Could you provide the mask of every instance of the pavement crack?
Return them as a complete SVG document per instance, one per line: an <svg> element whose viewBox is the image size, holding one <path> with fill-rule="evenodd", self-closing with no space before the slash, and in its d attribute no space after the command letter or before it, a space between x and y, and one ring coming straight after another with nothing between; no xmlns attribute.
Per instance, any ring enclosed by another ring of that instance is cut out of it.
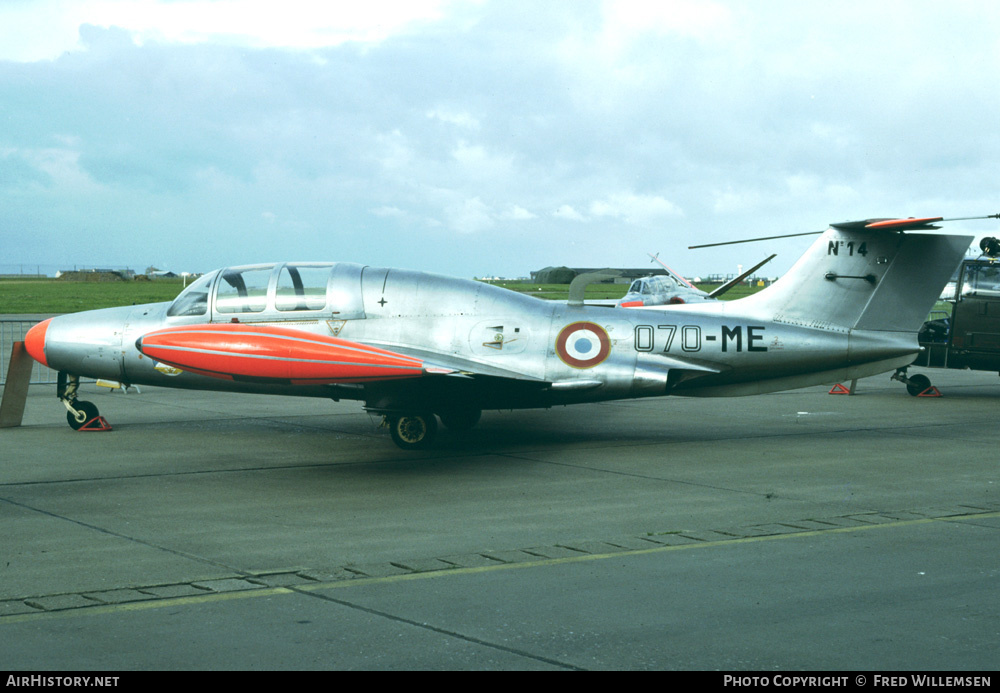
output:
<svg viewBox="0 0 1000 693"><path fill-rule="evenodd" d="M574 671L586 671L586 669L578 666L516 648L511 647L460 633L456 631L417 621L376 609L365 606L312 591L301 590L295 587L287 588L299 594L316 598L321 600L399 623L418 628L473 644L536 661L562 669Z"/></svg>
<svg viewBox="0 0 1000 693"><path fill-rule="evenodd" d="M249 574L234 567L218 561L161 545L103 527L62 515L7 498L0 498L0 502L5 502L28 511L66 522L109 536L184 558L207 565L231 571L241 576L248 576Z"/></svg>

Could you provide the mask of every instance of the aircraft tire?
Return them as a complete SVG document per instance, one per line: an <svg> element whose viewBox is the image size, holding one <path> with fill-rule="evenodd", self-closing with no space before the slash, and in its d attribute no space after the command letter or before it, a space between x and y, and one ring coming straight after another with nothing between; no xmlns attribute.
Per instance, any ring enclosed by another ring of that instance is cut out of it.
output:
<svg viewBox="0 0 1000 693"><path fill-rule="evenodd" d="M392 416L389 421L390 432L393 442L400 448L406 450L424 449L430 445L434 438L437 430L437 421L433 414L404 414Z"/></svg>
<svg viewBox="0 0 1000 693"><path fill-rule="evenodd" d="M471 429L479 422L482 412L480 409L470 408L465 409L456 409L440 412L438 415L443 425L450 430L455 431L467 431Z"/></svg>
<svg viewBox="0 0 1000 693"><path fill-rule="evenodd" d="M79 422L72 412L67 411L67 422L74 430L78 430L89 421L99 416L99 411L96 405L88 401L77 401L72 404L76 410L83 412L85 418Z"/></svg>
<svg viewBox="0 0 1000 693"><path fill-rule="evenodd" d="M917 397L931 386L931 382L929 378L922 374L916 374L908 378L906 385L908 393L912 396Z"/></svg>

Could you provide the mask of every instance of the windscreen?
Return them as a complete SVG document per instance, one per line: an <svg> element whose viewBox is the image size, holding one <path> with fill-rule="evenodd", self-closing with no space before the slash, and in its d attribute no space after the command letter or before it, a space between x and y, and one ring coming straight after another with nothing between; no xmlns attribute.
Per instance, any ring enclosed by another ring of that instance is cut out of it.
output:
<svg viewBox="0 0 1000 693"><path fill-rule="evenodd" d="M970 264L966 268L962 291L963 296L986 296L995 297L1000 296L1000 265L989 264L975 265Z"/></svg>
<svg viewBox="0 0 1000 693"><path fill-rule="evenodd" d="M212 272L200 277L180 293L167 311L167 315L172 317L181 316L198 316L207 314L208 296L212 282L218 272Z"/></svg>

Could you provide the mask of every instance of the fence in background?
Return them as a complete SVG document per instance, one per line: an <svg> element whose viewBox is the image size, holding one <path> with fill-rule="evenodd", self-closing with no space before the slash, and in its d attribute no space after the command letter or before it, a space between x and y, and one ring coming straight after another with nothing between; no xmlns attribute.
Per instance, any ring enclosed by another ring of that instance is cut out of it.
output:
<svg viewBox="0 0 1000 693"><path fill-rule="evenodd" d="M25 335L29 329L40 321L2 318L0 322L0 385L5 385L12 347L14 342L23 341ZM57 372L38 363L34 363L30 384L55 384L57 380Z"/></svg>

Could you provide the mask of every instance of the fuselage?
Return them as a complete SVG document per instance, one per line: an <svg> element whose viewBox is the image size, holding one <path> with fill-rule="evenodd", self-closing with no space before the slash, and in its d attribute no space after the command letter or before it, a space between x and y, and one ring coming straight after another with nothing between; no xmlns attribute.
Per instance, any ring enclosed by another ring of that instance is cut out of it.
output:
<svg viewBox="0 0 1000 693"><path fill-rule="evenodd" d="M485 409L532 407L659 395L743 395L835 381L879 372L910 362L918 348L914 334L822 328L774 320L751 301L714 302L632 309L571 305L534 298L483 283L420 272L340 263L282 263L228 268L201 277L172 302L82 312L53 318L28 343L33 355L55 369L76 375L144 385L355 399L376 410L470 406ZM160 328L210 323L280 326L382 348L451 370L453 375L399 382L296 384L214 378L179 369L146 356L135 346L138 338Z"/></svg>

